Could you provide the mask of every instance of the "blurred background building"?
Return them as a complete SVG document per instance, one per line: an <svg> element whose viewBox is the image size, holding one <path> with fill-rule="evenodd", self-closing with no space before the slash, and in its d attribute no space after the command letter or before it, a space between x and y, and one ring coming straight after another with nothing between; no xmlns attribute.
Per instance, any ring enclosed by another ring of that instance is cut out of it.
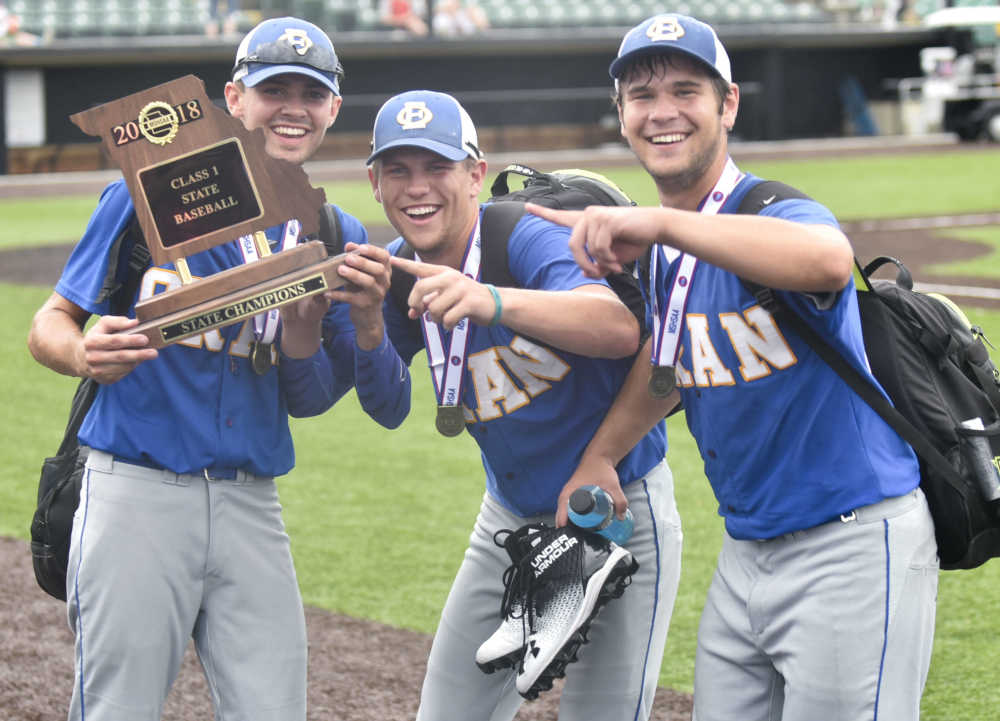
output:
<svg viewBox="0 0 1000 721"><path fill-rule="evenodd" d="M420 86L456 94L476 119L487 150L588 147L620 143L606 69L625 30L653 14L671 11L694 15L714 25L730 52L743 97L735 137L745 141L951 132L969 140L1000 139L1000 91L997 54L1000 6L976 0L585 0L16 0L0 3L0 20L11 18L0 52L3 92L0 98L0 173L109 168L97 145L68 121L69 114L189 73L201 76L211 97L220 97L240 35L264 18L291 14L311 20L330 32L347 72L342 113L318 157L364 157L375 112L388 95Z"/></svg>

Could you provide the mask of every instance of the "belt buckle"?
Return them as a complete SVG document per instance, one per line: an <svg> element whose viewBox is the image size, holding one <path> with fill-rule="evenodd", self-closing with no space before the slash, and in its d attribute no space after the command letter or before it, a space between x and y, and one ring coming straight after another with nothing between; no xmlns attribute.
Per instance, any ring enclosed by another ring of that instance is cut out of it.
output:
<svg viewBox="0 0 1000 721"><path fill-rule="evenodd" d="M857 520L856 512L853 510L848 513L842 514L840 515L840 519L842 523L848 523Z"/></svg>
<svg viewBox="0 0 1000 721"><path fill-rule="evenodd" d="M202 474L206 481L211 482L229 481L244 482L246 475L240 468L230 468L218 467L213 469L206 467L202 469ZM221 474L222 475L212 475L212 469Z"/></svg>

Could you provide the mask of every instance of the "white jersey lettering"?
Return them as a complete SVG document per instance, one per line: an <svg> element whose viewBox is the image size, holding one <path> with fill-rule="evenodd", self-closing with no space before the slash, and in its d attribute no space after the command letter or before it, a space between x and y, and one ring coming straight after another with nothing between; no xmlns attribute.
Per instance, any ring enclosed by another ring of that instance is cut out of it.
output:
<svg viewBox="0 0 1000 721"><path fill-rule="evenodd" d="M510 413L529 402L529 397L516 386L499 361L499 356L495 347L469 356L467 366L476 396L477 406L475 411L481 421L492 420L499 417L504 413Z"/></svg>
<svg viewBox="0 0 1000 721"><path fill-rule="evenodd" d="M714 347L709 332L709 324L706 315L689 313L686 317L686 321L692 350L691 369L696 385L700 387L731 385L736 384L733 375L725 366Z"/></svg>
<svg viewBox="0 0 1000 721"><path fill-rule="evenodd" d="M498 349L501 359L520 382L530 396L535 397L551 387L547 381L559 381L570 371L570 366L546 347L538 345L519 336L515 336L508 347Z"/></svg>
<svg viewBox="0 0 1000 721"><path fill-rule="evenodd" d="M549 381L559 381L569 373L571 367L547 348L515 335L508 346L493 347L472 355L468 359L469 373L477 399L476 413L481 421L491 420L513 412L552 387Z"/></svg>
<svg viewBox="0 0 1000 721"><path fill-rule="evenodd" d="M772 367L780 370L787 368L798 361L770 313L758 305L747 309L742 316L736 313L724 313L719 316L721 324L728 334L734 350L740 360L740 372L744 380L749 382L770 375Z"/></svg>
<svg viewBox="0 0 1000 721"><path fill-rule="evenodd" d="M683 345L679 350L677 362L675 368L676 382L679 387L691 387L694 383L693 377L690 372L683 363L684 351Z"/></svg>

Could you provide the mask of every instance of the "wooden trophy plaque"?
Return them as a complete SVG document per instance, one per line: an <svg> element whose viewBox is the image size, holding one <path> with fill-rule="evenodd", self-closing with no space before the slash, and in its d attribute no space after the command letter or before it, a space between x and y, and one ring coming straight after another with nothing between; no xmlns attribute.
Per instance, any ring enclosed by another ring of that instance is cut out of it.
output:
<svg viewBox="0 0 1000 721"><path fill-rule="evenodd" d="M273 308L345 284L336 271L345 256L328 257L324 243L314 239L272 255L263 230L294 218L301 223L300 237L328 233L333 219L323 190L312 187L304 170L298 165L266 155L263 131L248 131L242 123L211 102L200 79L191 74L73 115L69 119L87 134L100 137L122 172L135 206L137 217L155 264L174 263L183 285L135 304L139 325L127 332L147 335L150 347L159 348L209 330L224 327ZM184 257L245 236L251 236L260 259L199 279L192 278Z"/></svg>

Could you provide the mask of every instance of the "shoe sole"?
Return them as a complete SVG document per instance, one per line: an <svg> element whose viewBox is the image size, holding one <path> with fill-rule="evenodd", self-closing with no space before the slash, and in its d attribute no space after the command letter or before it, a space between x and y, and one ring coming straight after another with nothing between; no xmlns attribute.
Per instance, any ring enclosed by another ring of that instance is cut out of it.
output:
<svg viewBox="0 0 1000 721"><path fill-rule="evenodd" d="M519 693L528 700L535 700L540 693L551 689L555 680L564 676L566 667L576 660L580 647L589 641L588 636L590 625L601 608L611 600L618 598L623 594L638 566L630 552L621 547L616 547L602 569L591 577L591 581L598 580L598 583L589 583L583 604L575 619L573 632L547 663L543 665L528 689L522 692L519 687ZM600 573L604 573L603 580Z"/></svg>
<svg viewBox="0 0 1000 721"><path fill-rule="evenodd" d="M523 656L525 646L521 647L501 656L482 662L476 661L477 665L483 673L490 674L496 671L511 668L517 665Z"/></svg>

